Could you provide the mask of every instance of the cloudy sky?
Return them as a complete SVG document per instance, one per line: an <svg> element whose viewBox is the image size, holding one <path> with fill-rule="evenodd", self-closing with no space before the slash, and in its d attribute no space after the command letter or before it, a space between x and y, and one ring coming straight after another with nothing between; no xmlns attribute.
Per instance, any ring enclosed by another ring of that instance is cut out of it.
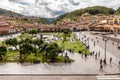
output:
<svg viewBox="0 0 120 80"><path fill-rule="evenodd" d="M116 9L120 6L120 0L0 0L0 8L6 9L9 10L22 14L29 16L37 16L41 17L50 18L56 17L62 14L73 11L74 10L87 7L89 6L93 6L98 5L104 6Z"/></svg>

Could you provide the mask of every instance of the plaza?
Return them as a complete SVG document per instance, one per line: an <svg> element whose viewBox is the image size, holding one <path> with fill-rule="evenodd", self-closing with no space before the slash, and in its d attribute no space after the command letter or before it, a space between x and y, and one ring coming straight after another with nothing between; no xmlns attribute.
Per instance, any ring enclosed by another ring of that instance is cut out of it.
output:
<svg viewBox="0 0 120 80"><path fill-rule="evenodd" d="M105 42L103 41L103 37L102 37L99 35L93 35L92 32L82 31L84 32L73 32L73 34L75 34L79 41L86 45L89 45L89 51L92 52L94 51L94 54L92 55L88 55L87 58L81 54L74 52L72 53L67 50L66 49L63 53L63 57L67 51L69 58L74 60L74 62L68 63L43 63L37 64L25 63L21 64L17 63L1 63L0 66L0 75L9 75L11 76L7 76L6 79L10 77L12 78L10 79L14 79L15 76L12 75L17 75L17 77L21 76L22 74L23 79L28 78L29 78L28 74L29 75L33 75L34 76L29 76L37 80L38 77L42 78L48 76L46 75L50 75L47 77L50 79L56 79L58 74L60 80L64 78L61 76L66 76L66 79L71 79L67 76L70 75L74 75L75 78L72 79L78 80L77 75L79 75L80 79L84 78L82 76L88 75L91 77L85 76L87 77L85 79L86 80L90 78L93 80L98 79L94 76L112 75L118 75L118 79L119 78L120 72L119 63L120 59L119 50L117 47L117 43L114 42L114 45L113 42L114 41L108 40L107 43L106 56L107 54L106 60L107 64L105 65L103 65L103 71L99 71L100 67L100 59L104 59L105 55L105 51L104 46ZM49 35L49 38L54 41L53 39L54 37L57 41L57 38L52 36L53 35ZM96 53L98 54L100 51L100 55L99 56L97 55L97 59L95 59L95 55ZM112 63L109 61L112 56ZM34 75L41 75L43 76L39 76L35 77ZM51 75L56 75L54 76L49 76ZM95 46L94 44L95 42ZM2 41L2 38L1 39ZM2 76L1 77L2 79ZM3 78L4 80L4 77Z"/></svg>

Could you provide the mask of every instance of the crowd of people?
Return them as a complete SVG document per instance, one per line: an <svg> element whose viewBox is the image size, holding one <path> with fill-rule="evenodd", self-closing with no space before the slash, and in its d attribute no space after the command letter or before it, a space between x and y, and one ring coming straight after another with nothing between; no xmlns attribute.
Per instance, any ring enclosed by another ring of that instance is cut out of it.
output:
<svg viewBox="0 0 120 80"><path fill-rule="evenodd" d="M109 63L108 60L106 60L106 58L102 59L101 52L100 51L97 51L97 52L93 51L90 52L90 55L94 56L95 60L100 60L99 66L100 66L99 71L104 71L104 67L105 65L110 64L111 65L113 64L113 58L111 57L109 58ZM87 38L87 36L86 35L82 35L82 37L78 39L81 41L83 44L85 44L86 46L89 45L89 47L91 47L88 43L86 43L87 40L89 43L90 39L88 40L88 38L91 38L89 37ZM95 48L97 43L101 42L99 40L98 37L95 37L94 39L91 39L91 41L93 43L93 48ZM120 61L118 61L118 68L120 70ZM86 56L84 54L81 54L81 57L83 58L83 56ZM108 58L107 58L108 59Z"/></svg>

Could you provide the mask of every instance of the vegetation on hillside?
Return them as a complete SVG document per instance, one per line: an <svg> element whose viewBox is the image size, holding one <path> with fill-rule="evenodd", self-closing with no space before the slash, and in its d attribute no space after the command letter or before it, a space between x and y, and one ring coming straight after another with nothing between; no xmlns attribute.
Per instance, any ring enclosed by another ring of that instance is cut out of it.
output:
<svg viewBox="0 0 120 80"><path fill-rule="evenodd" d="M22 15L8 10L2 9L0 7L0 15L3 15L13 17L18 17L22 16Z"/></svg>
<svg viewBox="0 0 120 80"><path fill-rule="evenodd" d="M55 23L56 23L56 22L66 18L74 19L76 17L80 16L85 13L87 12L92 15L100 14L109 15L115 14L116 12L114 9L101 6L92 6L94 7L89 7L77 10L66 14L62 15L52 22ZM120 9L119 10L120 12Z"/></svg>
<svg viewBox="0 0 120 80"><path fill-rule="evenodd" d="M120 14L120 6L116 11L117 14Z"/></svg>
<svg viewBox="0 0 120 80"><path fill-rule="evenodd" d="M13 12L8 10L2 9L0 7L0 15L2 15L6 16L11 17L13 21L20 22L27 22L32 23L36 22L45 24L46 23L46 19L44 18L43 18L29 17L25 16L18 13Z"/></svg>

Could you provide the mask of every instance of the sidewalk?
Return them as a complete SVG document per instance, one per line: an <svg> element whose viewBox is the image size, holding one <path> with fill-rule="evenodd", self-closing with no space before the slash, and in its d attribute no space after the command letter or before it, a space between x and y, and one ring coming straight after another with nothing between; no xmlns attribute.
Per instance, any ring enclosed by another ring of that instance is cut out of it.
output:
<svg viewBox="0 0 120 80"><path fill-rule="evenodd" d="M113 38L120 39L120 35L114 36L113 34L109 36L108 34L108 36Z"/></svg>
<svg viewBox="0 0 120 80"><path fill-rule="evenodd" d="M109 52L108 51L106 52L107 56L107 65L103 67L105 68L104 71L105 69L105 73L118 72L119 73L120 72L118 67L118 63L120 60L120 59L116 57ZM89 37L89 39L90 51L94 51L96 53L100 52L101 54L100 53L100 58L99 59L94 62L97 62L98 60L98 64L99 64L99 60L102 59L104 59L104 54L105 56L104 52L105 52L103 48L102 48L97 45L96 44L94 48L94 41L91 41L91 39L94 39L96 41L94 36L87 34L89 33L85 34L87 33L82 33L81 36L78 37L82 38L83 36L82 35L87 35L85 36ZM113 60L112 59L112 64L109 63L109 60L111 56ZM98 65L97 67L99 67ZM79 34L79 33L78 32L78 34ZM94 68L94 67L93 66L93 68Z"/></svg>

